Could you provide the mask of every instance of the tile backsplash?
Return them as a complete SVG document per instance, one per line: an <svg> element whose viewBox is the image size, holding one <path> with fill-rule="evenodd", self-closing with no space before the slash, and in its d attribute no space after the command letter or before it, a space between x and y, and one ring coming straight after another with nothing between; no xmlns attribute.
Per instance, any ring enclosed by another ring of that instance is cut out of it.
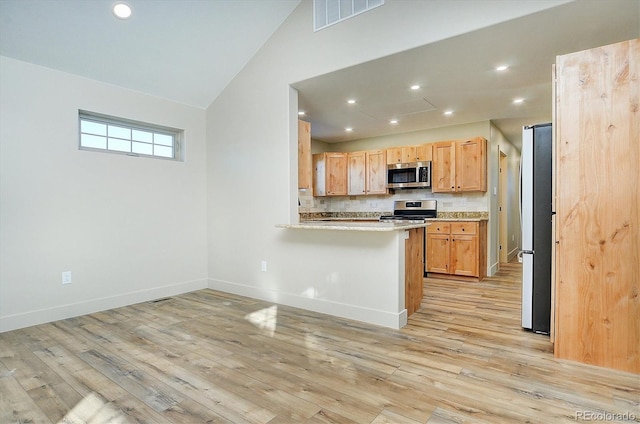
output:
<svg viewBox="0 0 640 424"><path fill-rule="evenodd" d="M364 196L313 197L311 190L299 190L299 213L353 212L370 212L391 213L393 209L393 203L397 200L413 200L436 199L438 212L488 212L489 194L476 192L460 194L438 193L432 193L431 190L419 189L415 190L397 190L394 195Z"/></svg>

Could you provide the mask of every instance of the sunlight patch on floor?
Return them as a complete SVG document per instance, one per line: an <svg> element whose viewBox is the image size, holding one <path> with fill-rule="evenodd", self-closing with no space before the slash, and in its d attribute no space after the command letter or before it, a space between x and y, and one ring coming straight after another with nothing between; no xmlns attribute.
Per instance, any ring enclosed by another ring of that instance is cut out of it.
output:
<svg viewBox="0 0 640 424"><path fill-rule="evenodd" d="M273 306L262 309L251 313L246 315L245 318L251 323L260 329L264 330L264 333L272 337L274 333L277 326L277 305L273 305Z"/></svg>
<svg viewBox="0 0 640 424"><path fill-rule="evenodd" d="M119 410L103 400L101 397L94 393L90 393L82 400L57 423L60 424L126 424L130 423L127 417Z"/></svg>

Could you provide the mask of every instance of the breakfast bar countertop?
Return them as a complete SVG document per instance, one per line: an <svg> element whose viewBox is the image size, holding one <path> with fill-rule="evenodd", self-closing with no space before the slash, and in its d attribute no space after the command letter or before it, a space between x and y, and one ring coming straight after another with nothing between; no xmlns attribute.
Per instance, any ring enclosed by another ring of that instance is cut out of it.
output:
<svg viewBox="0 0 640 424"><path fill-rule="evenodd" d="M388 232L395 231L402 231L417 228L423 228L428 226L429 222L407 223L381 222L370 220L316 220L302 221L296 224L277 224L276 227L290 229L325 230L350 231Z"/></svg>

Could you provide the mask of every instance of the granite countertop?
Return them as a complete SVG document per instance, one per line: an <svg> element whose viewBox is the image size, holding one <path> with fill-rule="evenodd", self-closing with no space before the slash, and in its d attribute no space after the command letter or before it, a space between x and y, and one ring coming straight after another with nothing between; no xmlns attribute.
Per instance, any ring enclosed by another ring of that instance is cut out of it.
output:
<svg viewBox="0 0 640 424"><path fill-rule="evenodd" d="M438 217L438 218L427 219L428 222L471 222L488 221L488 217L457 218L450 217L446 218L442 218Z"/></svg>
<svg viewBox="0 0 640 424"><path fill-rule="evenodd" d="M381 215L391 215L393 212L320 212L318 213L300 213L300 219L301 223L332 222L336 223L341 222L377 222ZM438 212L437 218L429 219L428 222L448 221L471 222L488 221L488 212Z"/></svg>
<svg viewBox="0 0 640 424"><path fill-rule="evenodd" d="M279 228L296 229L327 230L348 231L358 231L381 232L402 231L417 228L423 228L429 225L429 223L403 223L383 222L368 220L345 220L335 220L317 220L303 221L297 224L278 224L275 226Z"/></svg>

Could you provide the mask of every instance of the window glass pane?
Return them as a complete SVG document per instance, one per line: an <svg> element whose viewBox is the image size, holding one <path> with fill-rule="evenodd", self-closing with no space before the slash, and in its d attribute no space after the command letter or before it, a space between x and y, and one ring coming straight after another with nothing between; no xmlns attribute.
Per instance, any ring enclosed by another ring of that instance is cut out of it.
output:
<svg viewBox="0 0 640 424"><path fill-rule="evenodd" d="M359 13L365 11L367 8L367 0L354 0L353 3L354 13Z"/></svg>
<svg viewBox="0 0 640 424"><path fill-rule="evenodd" d="M153 148L152 144L145 143L133 142L132 145L132 152L140 154L151 155L153 154Z"/></svg>
<svg viewBox="0 0 640 424"><path fill-rule="evenodd" d="M154 148L154 155L162 157L173 158L173 153L174 155L173 148L171 147L161 146L159 145L155 145Z"/></svg>
<svg viewBox="0 0 640 424"><path fill-rule="evenodd" d="M327 0L327 8L326 12L327 16L327 23L330 24L335 22L339 20L339 0Z"/></svg>
<svg viewBox="0 0 640 424"><path fill-rule="evenodd" d="M136 141L139 141L151 143L153 142L153 134L154 133L145 131L137 130L132 130L132 139Z"/></svg>
<svg viewBox="0 0 640 424"><path fill-rule="evenodd" d="M314 0L315 22L315 28L321 28L327 25L326 16L326 0Z"/></svg>
<svg viewBox="0 0 640 424"><path fill-rule="evenodd" d="M131 142L127 140L125 140L109 138L108 141L108 149L111 150L117 151L130 152L131 150Z"/></svg>
<svg viewBox="0 0 640 424"><path fill-rule="evenodd" d="M86 121L82 120L81 123L81 132L86 133L105 136L107 135L106 130L106 125L104 124L94 122L90 121Z"/></svg>
<svg viewBox="0 0 640 424"><path fill-rule="evenodd" d="M110 125L108 127L108 133L109 137L115 137L130 140L131 138L131 130L128 128L121 127Z"/></svg>
<svg viewBox="0 0 640 424"><path fill-rule="evenodd" d="M96 135L81 134L81 146L86 147L93 148L106 149L106 137L94 136Z"/></svg>
<svg viewBox="0 0 640 424"><path fill-rule="evenodd" d="M154 136L154 140L155 144L158 144L166 146L173 146L173 136L162 134L155 133Z"/></svg>
<svg viewBox="0 0 640 424"><path fill-rule="evenodd" d="M344 19L352 15L353 14L352 7L353 5L352 0L340 0L340 4L339 9L340 9L339 14L340 19Z"/></svg>

